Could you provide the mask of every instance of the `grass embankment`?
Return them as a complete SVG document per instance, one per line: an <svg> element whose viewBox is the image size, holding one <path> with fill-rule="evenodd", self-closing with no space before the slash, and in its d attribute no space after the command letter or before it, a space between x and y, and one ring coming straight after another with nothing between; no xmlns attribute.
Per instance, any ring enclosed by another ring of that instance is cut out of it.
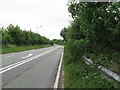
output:
<svg viewBox="0 0 120 90"><path fill-rule="evenodd" d="M65 88L120 88L120 83L119 83L111 78L101 71L94 66L89 66L84 63L82 59L75 63L69 63L69 60L71 56L69 56L69 54L66 50L65 48L64 59L64 74L65 80L64 82Z"/></svg>
<svg viewBox="0 0 120 90"><path fill-rule="evenodd" d="M2 54L10 53L14 52L18 52L28 50L36 49L48 47L53 46L49 44L47 45L38 45L24 46L18 46L6 47L2 47Z"/></svg>

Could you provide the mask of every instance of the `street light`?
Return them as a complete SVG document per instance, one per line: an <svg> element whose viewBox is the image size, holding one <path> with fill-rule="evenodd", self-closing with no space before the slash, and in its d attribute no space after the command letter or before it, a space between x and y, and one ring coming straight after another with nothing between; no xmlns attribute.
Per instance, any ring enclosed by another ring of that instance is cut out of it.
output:
<svg viewBox="0 0 120 90"><path fill-rule="evenodd" d="M38 28L41 28L43 26L37 26L37 34L38 32Z"/></svg>

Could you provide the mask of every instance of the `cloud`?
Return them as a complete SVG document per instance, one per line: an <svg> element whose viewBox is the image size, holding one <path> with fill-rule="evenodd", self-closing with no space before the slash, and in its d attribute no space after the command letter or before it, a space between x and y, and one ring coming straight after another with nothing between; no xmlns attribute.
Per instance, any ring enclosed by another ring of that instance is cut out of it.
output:
<svg viewBox="0 0 120 90"><path fill-rule="evenodd" d="M18 25L24 29L31 29L35 32L37 31L37 27L40 26L44 26L40 29L43 31L39 31L39 33L51 39L56 38L61 38L59 34L62 28L68 25L70 20L67 9L67 0L0 0L0 11L2 14L0 16L1 23L0 24L4 26L8 26L10 24Z"/></svg>

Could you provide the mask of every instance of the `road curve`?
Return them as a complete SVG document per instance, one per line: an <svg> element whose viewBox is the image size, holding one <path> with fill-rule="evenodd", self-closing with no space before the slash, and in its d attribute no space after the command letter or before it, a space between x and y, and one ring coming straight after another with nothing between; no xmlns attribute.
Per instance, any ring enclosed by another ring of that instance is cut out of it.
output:
<svg viewBox="0 0 120 90"><path fill-rule="evenodd" d="M63 47L59 46L55 46L51 47L42 49L30 50L22 52L16 53L2 55L5 57L7 56L7 58L3 58L4 64L3 69L0 70L0 72L2 75L2 87L5 88L52 88L54 83L55 78L57 71L57 70L61 55L63 51ZM10 58L9 60L7 59L8 57ZM4 63L8 62L7 63L7 64ZM21 58L24 57L26 58ZM13 61L12 59L13 57ZM11 56L12 55L14 56ZM12 61L9 61L10 60Z"/></svg>
<svg viewBox="0 0 120 90"><path fill-rule="evenodd" d="M42 49L33 49L33 50L21 51L21 52L14 52L14 53L4 54L2 55L2 59L1 60L2 60L2 67L4 67L11 64L20 61L20 60L23 60L27 58L30 58L31 57L47 51L50 50L59 46L52 46L52 47L48 47L48 48L42 48ZM29 57L27 57L28 55ZM29 56L30 55L30 56ZM26 58L25 57L26 57Z"/></svg>

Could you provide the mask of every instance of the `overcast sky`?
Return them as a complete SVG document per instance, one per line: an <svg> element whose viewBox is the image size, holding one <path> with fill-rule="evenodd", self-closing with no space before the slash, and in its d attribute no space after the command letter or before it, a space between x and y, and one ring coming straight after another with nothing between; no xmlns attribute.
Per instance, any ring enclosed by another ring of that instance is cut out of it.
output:
<svg viewBox="0 0 120 90"><path fill-rule="evenodd" d="M68 8L66 4L68 3L68 0L0 0L0 26L5 26L5 27L9 25L9 24L18 25L23 29L27 29L28 30L32 29L32 31L37 32L44 36L45 36L50 39L61 39L60 32L64 27L69 25L70 17L69 18ZM41 26L43 27L40 27Z"/></svg>

